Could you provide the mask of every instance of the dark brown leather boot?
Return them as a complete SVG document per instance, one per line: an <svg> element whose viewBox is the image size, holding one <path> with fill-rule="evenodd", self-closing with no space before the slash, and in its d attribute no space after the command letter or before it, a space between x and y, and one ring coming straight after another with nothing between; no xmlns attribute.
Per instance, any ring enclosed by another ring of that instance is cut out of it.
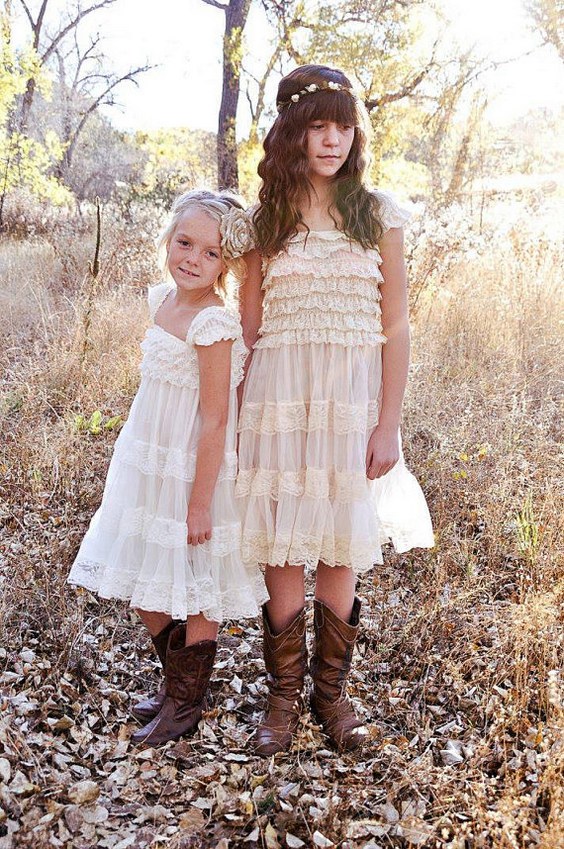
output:
<svg viewBox="0 0 564 849"><path fill-rule="evenodd" d="M346 680L350 669L353 651L359 627L360 600L355 596L350 622L346 623L321 601L314 600L314 618L315 640L314 654L310 666L313 685L310 703L313 712L327 735L338 748L352 750L358 748L366 741L368 732L363 722L357 718L346 694Z"/></svg>
<svg viewBox="0 0 564 849"><path fill-rule="evenodd" d="M134 733L131 738L134 743L144 743L148 745L158 745L178 738L193 731L197 727L205 705L205 698L213 667L217 645L216 641L202 641L193 645L185 646L185 625L178 625L170 634L166 659L165 678L165 696L163 704L158 714L148 725Z"/></svg>
<svg viewBox="0 0 564 849"><path fill-rule="evenodd" d="M164 679L158 691L150 695L148 699L137 702L131 709L131 714L136 718L146 723L156 716L159 712L163 704L165 696L165 684ZM177 625L182 624L180 620L173 620L155 636L150 635L164 673L166 663L166 656L169 637L170 633Z"/></svg>
<svg viewBox="0 0 564 849"><path fill-rule="evenodd" d="M299 720L302 701L301 697L307 665L307 652L305 634L305 610L301 611L287 628L278 635L272 633L265 605L263 607L264 644L263 644L265 665L268 673L269 694L265 713L253 737L253 745L258 755L267 756L289 749Z"/></svg>

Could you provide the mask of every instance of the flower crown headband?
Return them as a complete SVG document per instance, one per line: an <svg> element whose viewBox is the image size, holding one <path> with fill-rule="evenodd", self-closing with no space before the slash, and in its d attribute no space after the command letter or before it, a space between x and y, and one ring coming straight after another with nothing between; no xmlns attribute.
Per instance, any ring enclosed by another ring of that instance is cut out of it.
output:
<svg viewBox="0 0 564 849"><path fill-rule="evenodd" d="M344 91L351 95L354 99L356 95L351 89L346 86L336 82L328 81L329 82L317 83L319 84L313 83L306 86L298 92L292 95L288 100L279 102L277 104L277 109L279 113L285 108L290 106L294 103L297 103L303 96L324 90L331 91Z"/></svg>

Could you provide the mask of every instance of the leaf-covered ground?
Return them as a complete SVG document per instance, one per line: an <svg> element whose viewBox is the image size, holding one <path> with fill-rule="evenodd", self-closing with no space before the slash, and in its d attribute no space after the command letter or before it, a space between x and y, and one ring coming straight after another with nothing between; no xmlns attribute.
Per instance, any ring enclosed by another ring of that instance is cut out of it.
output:
<svg viewBox="0 0 564 849"><path fill-rule="evenodd" d="M0 848L61 846L86 847L265 847L334 846L369 849L392 846L536 846L543 840L557 788L548 786L546 769L554 782L562 765L556 672L552 707L520 694L520 686L535 687L535 680L519 680L526 645L528 674L547 674L544 640L559 620L561 597L545 598L543 609L528 611L528 625L514 620L520 608L509 600L461 597L448 586L432 588L433 553L407 558L391 557L375 582L370 576L358 586L364 605L363 629L349 686L357 708L370 724L371 739L361 757L332 752L306 708L292 753L269 759L256 758L248 744L265 692L259 623L228 625L222 630L212 686L212 704L194 737L156 749L134 747L128 740L136 725L129 715L130 704L158 681L157 667L144 631L128 609L64 587L62 571L47 583L58 589L26 615L25 598L19 611L20 641L0 649L2 699L0 777ZM35 538L37 554L69 543L62 518L46 514L42 519L24 522L19 537Z"/></svg>

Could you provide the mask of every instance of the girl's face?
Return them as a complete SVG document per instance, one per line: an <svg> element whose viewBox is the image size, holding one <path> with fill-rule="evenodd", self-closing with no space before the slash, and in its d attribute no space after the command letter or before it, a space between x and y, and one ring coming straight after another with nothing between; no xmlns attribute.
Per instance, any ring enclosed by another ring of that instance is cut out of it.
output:
<svg viewBox="0 0 564 849"><path fill-rule="evenodd" d="M307 141L307 152L310 177L316 176L331 179L338 171L346 161L354 140L355 129L353 125L344 125L329 121L320 120L311 122L308 128Z"/></svg>
<svg viewBox="0 0 564 849"><path fill-rule="evenodd" d="M214 220L201 209L195 208L186 211L179 221L168 245L167 267L178 288L186 290L210 289L225 269L221 254L219 223Z"/></svg>

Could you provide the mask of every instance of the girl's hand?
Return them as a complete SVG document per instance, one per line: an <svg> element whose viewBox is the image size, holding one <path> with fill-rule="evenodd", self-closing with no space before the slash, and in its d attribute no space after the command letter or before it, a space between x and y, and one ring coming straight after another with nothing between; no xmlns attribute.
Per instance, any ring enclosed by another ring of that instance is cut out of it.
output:
<svg viewBox="0 0 564 849"><path fill-rule="evenodd" d="M212 535L212 527L210 510L205 508L189 505L188 510L187 519L188 533L187 538L188 544L193 545L203 544L206 540L210 540Z"/></svg>
<svg viewBox="0 0 564 849"><path fill-rule="evenodd" d="M367 477L371 480L381 477L390 471L399 460L399 428L386 426L380 423L372 433L368 442L366 457L366 471Z"/></svg>

